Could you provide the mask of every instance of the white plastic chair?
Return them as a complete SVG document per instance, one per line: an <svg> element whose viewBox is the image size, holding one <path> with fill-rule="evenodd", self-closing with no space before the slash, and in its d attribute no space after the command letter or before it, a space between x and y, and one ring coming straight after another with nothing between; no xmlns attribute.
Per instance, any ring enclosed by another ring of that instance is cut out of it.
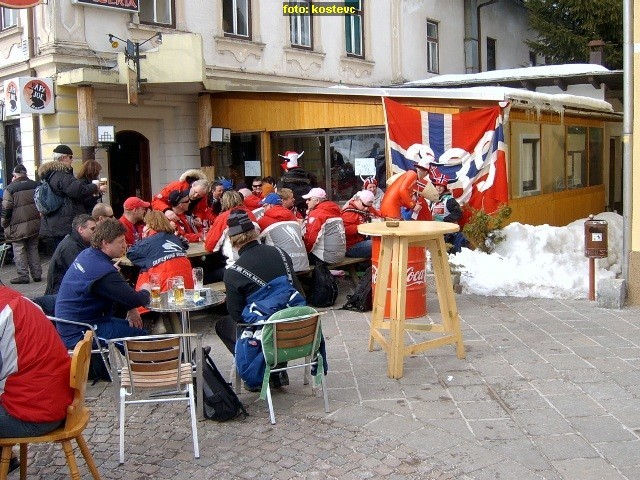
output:
<svg viewBox="0 0 640 480"><path fill-rule="evenodd" d="M4 243L0 245L0 268L2 268L3 267L6 260L6 256L8 252L8 250L12 248L10 244Z"/></svg>

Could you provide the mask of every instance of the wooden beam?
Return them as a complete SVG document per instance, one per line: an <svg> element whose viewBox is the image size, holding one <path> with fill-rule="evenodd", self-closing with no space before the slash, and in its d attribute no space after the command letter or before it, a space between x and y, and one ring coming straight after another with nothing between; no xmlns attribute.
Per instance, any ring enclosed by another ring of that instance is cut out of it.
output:
<svg viewBox="0 0 640 480"><path fill-rule="evenodd" d="M601 83L596 76L588 76L588 80L589 82L594 88L599 89L601 88Z"/></svg>
<svg viewBox="0 0 640 480"><path fill-rule="evenodd" d="M94 88L89 85L79 85L77 89L78 120L80 145L82 153L82 158L83 162L89 160L95 160L95 149L97 145L97 107L94 94Z"/></svg>
<svg viewBox="0 0 640 480"><path fill-rule="evenodd" d="M554 85L558 87L563 91L567 91L567 84L564 80L560 78L556 78L555 80L554 78Z"/></svg>

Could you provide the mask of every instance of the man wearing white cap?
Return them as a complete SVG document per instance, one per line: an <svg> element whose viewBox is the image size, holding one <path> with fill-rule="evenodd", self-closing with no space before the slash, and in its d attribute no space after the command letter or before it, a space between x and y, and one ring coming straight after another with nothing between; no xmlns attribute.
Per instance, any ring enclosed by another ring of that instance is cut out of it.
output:
<svg viewBox="0 0 640 480"><path fill-rule="evenodd" d="M313 258L312 251L317 241L323 225L331 218L341 218L341 211L339 205L334 202L328 200L325 190L321 188L312 188L308 194L301 196L306 201L308 210L305 222L305 231L303 240L307 251L310 255L310 262L316 263L317 258ZM319 259L325 261L324 257Z"/></svg>
<svg viewBox="0 0 640 480"><path fill-rule="evenodd" d="M370 258L372 250L372 240L358 232L358 225L371 222L372 218L380 216L380 214L373 206L375 198L374 194L368 190L363 190L356 193L355 197L346 205L342 212L342 217L344 225L346 238L346 256L356 258Z"/></svg>
<svg viewBox="0 0 640 480"><path fill-rule="evenodd" d="M277 185L277 189L284 188L288 188L292 190L294 194L296 209L304 215L307 209L306 201L301 197L308 193L312 188L317 187L317 182L314 176L308 173L299 166L299 160L305 152L298 153L294 151L288 151L283 155L278 155L286 160L281 165L285 172L282 176Z"/></svg>

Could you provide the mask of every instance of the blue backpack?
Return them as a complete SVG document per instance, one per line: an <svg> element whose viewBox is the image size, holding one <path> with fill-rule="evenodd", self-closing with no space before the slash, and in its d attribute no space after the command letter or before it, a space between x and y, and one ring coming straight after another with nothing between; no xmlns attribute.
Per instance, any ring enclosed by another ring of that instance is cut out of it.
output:
<svg viewBox="0 0 640 480"><path fill-rule="evenodd" d="M43 180L36 188L34 194L34 199L36 207L39 213L46 216L53 214L62 207L64 201L63 197L56 194L50 185L46 180Z"/></svg>

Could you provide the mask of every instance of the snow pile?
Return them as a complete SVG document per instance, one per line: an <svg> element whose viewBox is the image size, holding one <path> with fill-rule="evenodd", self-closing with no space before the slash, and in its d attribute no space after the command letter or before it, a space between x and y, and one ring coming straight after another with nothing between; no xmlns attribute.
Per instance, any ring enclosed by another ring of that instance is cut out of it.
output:
<svg viewBox="0 0 640 480"><path fill-rule="evenodd" d="M588 260L584 255L584 219L579 219L564 227L553 227L548 225L534 226L514 222L503 229L506 238L492 254L464 249L458 254L450 257L450 263L454 269L461 272L460 282L463 288L463 292L489 296L505 296L574 299L586 299L588 295ZM596 260L596 283L602 278L614 278L621 275L623 226L622 215L605 211L594 218L608 221L608 239L609 257Z"/></svg>

